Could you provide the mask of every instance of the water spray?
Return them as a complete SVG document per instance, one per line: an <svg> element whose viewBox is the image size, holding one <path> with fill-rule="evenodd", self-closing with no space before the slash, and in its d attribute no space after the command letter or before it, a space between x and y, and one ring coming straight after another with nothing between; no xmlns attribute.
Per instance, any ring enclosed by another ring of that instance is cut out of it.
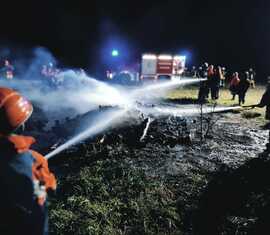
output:
<svg viewBox="0 0 270 235"><path fill-rule="evenodd" d="M78 135L57 148L53 151L45 156L47 160L51 158L57 154L76 144L81 142L86 139L95 135L103 131L111 125L119 121L119 117L120 118L128 111L125 109L123 110L118 110L116 111L106 115L106 118L100 118L100 120L99 121L95 123L95 125L87 129Z"/></svg>
<svg viewBox="0 0 270 235"><path fill-rule="evenodd" d="M176 79L174 80L173 80L165 82L159 82L155 84L151 84L146 86L142 88L137 89L131 93L130 97L134 99L139 99L142 95L143 99L144 97L152 93L148 93L150 92L166 91L166 90L174 88L179 86L183 86L190 85L195 83L199 83L201 81L206 79Z"/></svg>
<svg viewBox="0 0 270 235"><path fill-rule="evenodd" d="M216 108L210 107L205 107L201 110L197 107L190 107L186 106L178 107L171 107L159 106L155 106L157 107L150 108L146 108L144 107L139 109L144 113L150 115L150 114L158 116L162 116L171 115L179 117L194 116L196 116L202 112L202 114L217 113L227 112L235 110L239 110L243 107L239 106L231 107L214 107Z"/></svg>
<svg viewBox="0 0 270 235"><path fill-rule="evenodd" d="M211 112L213 113L217 113L228 112L236 110L240 110L243 108L240 106L236 106L232 107L217 107Z"/></svg>
<svg viewBox="0 0 270 235"><path fill-rule="evenodd" d="M104 118L100 118L95 124L65 143L57 148L53 151L45 156L46 159L49 159L61 152L72 146L77 144L86 139L94 136L98 134L114 124L129 110L136 108L136 101L141 99L151 91L161 90L163 91L177 86L181 86L200 82L200 79L182 79L180 80L175 80L148 85L142 88L137 89L133 91L130 95L123 94L122 100L118 100L120 105L127 104L124 109L119 111L108 114ZM151 122L151 118L148 121L141 140L144 138ZM117 95L117 98L119 98L120 91Z"/></svg>

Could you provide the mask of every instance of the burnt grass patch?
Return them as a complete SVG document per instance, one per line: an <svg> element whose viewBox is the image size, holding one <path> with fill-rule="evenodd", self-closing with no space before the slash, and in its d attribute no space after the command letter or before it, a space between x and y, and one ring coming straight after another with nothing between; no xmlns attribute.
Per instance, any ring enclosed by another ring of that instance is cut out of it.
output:
<svg viewBox="0 0 270 235"><path fill-rule="evenodd" d="M266 231L269 231L270 225L270 184L268 178L270 167L270 160L264 157L253 159L247 162L242 166L235 170L231 170L226 167L214 174L207 186L202 192L196 212L196 217L194 220L194 226L195 234L267 234Z"/></svg>
<svg viewBox="0 0 270 235"><path fill-rule="evenodd" d="M257 112L251 111L246 111L242 113L242 117L248 119L253 119L261 116L261 114Z"/></svg>
<svg viewBox="0 0 270 235"><path fill-rule="evenodd" d="M199 100L196 98L167 98L162 100L165 102L176 104L200 104Z"/></svg>
<svg viewBox="0 0 270 235"><path fill-rule="evenodd" d="M144 140L140 141L146 122L139 114L134 120L114 129L111 129L64 152L50 162L51 168L56 172L58 179L58 191L50 197L49 204L50 226L51 234L253 234L257 231L262 231L268 226L269 198L270 187L267 176L270 164L267 158L258 158L258 153L262 152L267 136L267 131L260 130L246 119L242 119L240 114L236 114L238 122L231 123L232 114L214 114L204 119L214 118L207 136L201 142L200 135L201 127L198 118L194 121L182 118L166 117L153 120ZM204 131L208 128L209 120L203 124ZM61 127L66 130L65 126Z"/></svg>

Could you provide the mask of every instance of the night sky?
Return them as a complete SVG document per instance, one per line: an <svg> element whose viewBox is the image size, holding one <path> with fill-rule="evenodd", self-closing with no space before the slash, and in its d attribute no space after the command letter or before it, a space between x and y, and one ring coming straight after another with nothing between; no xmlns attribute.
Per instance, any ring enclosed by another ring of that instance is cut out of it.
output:
<svg viewBox="0 0 270 235"><path fill-rule="evenodd" d="M223 65L233 70L243 71L251 66L256 69L259 77L263 80L269 72L270 36L270 1L233 1L202 1L188 0L146 1L138 0L86 1L48 0L46 1L10 1L1 6L1 12L0 16L1 22L0 39L1 47L14 47L28 49L38 46L47 47L64 65L86 68L93 71L99 67L104 62L102 58L114 47L119 46L126 61L131 62L139 59L143 52L185 53L188 57L188 65L195 65L207 61L216 65Z"/></svg>

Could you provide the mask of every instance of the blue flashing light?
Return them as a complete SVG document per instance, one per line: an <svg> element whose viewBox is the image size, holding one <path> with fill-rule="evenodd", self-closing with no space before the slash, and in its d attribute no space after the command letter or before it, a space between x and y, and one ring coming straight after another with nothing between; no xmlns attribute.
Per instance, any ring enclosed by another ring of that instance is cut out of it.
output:
<svg viewBox="0 0 270 235"><path fill-rule="evenodd" d="M112 56L115 57L119 56L119 54L118 50L114 49L113 51L112 49Z"/></svg>

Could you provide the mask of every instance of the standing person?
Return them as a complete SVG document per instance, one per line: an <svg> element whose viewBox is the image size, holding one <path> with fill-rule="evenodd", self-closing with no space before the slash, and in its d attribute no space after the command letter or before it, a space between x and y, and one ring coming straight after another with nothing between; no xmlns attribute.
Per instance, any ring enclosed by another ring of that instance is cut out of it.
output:
<svg viewBox="0 0 270 235"><path fill-rule="evenodd" d="M197 78L197 71L195 66L193 66L191 71L191 75L193 78Z"/></svg>
<svg viewBox="0 0 270 235"><path fill-rule="evenodd" d="M256 73L251 67L249 70L250 80L250 84L253 89L255 88L255 79Z"/></svg>
<svg viewBox="0 0 270 235"><path fill-rule="evenodd" d="M54 176L49 170L47 160L41 155L29 148L35 142L35 138L14 134L20 130L31 115L33 110L32 104L18 93L8 88L0 87L0 178L0 185L1 189L0 200L0 234L15 235L23 234L32 235L43 235L48 234L48 222L46 202L47 192L56 189L56 181Z"/></svg>
<svg viewBox="0 0 270 235"><path fill-rule="evenodd" d="M234 100L237 93L237 87L240 81L239 75L238 72L235 72L235 74L234 72L231 80L229 84L229 89L232 95L232 100Z"/></svg>
<svg viewBox="0 0 270 235"><path fill-rule="evenodd" d="M214 74L213 81L213 85L212 90L213 88L213 94L212 99L217 100L219 97L220 84L222 75L222 69L219 65L216 70L213 72L215 72Z"/></svg>
<svg viewBox="0 0 270 235"><path fill-rule="evenodd" d="M207 74L208 68L209 67L207 62L205 62L201 67L200 65L198 72L198 76L202 78L207 78Z"/></svg>
<svg viewBox="0 0 270 235"><path fill-rule="evenodd" d="M207 73L207 77L209 88L211 88L211 83L212 85L214 74L215 76L214 66L212 65L211 64L208 68Z"/></svg>
<svg viewBox="0 0 270 235"><path fill-rule="evenodd" d="M210 65L208 71L208 81L211 93L211 98L212 100L216 100L217 98L218 88L216 87L219 86L219 83L217 70L215 70L213 65ZM217 81L218 81L218 85L217 86Z"/></svg>
<svg viewBox="0 0 270 235"><path fill-rule="evenodd" d="M41 70L41 74L43 77L47 77L48 76L48 72L47 65L43 65Z"/></svg>
<svg viewBox="0 0 270 235"><path fill-rule="evenodd" d="M268 81L267 88L261 99L260 103L256 106L261 108L266 106L266 110L265 117L266 120L270 120L270 77L268 77ZM269 134L269 138L268 142L266 146L267 148L266 150L269 154L270 150L270 131ZM268 123L268 127L269 129L269 125Z"/></svg>
<svg viewBox="0 0 270 235"><path fill-rule="evenodd" d="M205 102L209 95L209 88L208 71L208 63L206 62L199 68L201 68L200 71L200 75L202 78L206 78L206 80L200 82L200 86L198 96L198 100L203 103L204 102Z"/></svg>
<svg viewBox="0 0 270 235"><path fill-rule="evenodd" d="M247 70L244 74L245 81L246 80L250 81L248 82L250 83L251 82L250 78L250 74Z"/></svg>
<svg viewBox="0 0 270 235"><path fill-rule="evenodd" d="M198 69L198 78L202 78L203 76L203 72L202 67L201 65Z"/></svg>
<svg viewBox="0 0 270 235"><path fill-rule="evenodd" d="M11 66L13 65L9 62L10 61L6 59L4 62L4 67L0 70L4 73L4 77L9 80L13 79L14 75L14 66Z"/></svg>
<svg viewBox="0 0 270 235"><path fill-rule="evenodd" d="M209 89L208 82L207 80L205 81L200 81L200 86L198 96L198 101L202 103L206 102L206 98L207 100L209 93Z"/></svg>
<svg viewBox="0 0 270 235"><path fill-rule="evenodd" d="M239 97L239 105L243 104L245 103L245 99L246 93L248 90L250 86L249 73L246 71L243 77L241 77L239 84L237 86L237 93Z"/></svg>
<svg viewBox="0 0 270 235"><path fill-rule="evenodd" d="M221 68L220 83L220 87L225 87L226 73L226 68L224 67Z"/></svg>
<svg viewBox="0 0 270 235"><path fill-rule="evenodd" d="M200 87L198 96L198 100L201 102L205 102L207 98L208 100L209 94L210 86L209 86L211 75L213 71L213 67L208 66L208 64L206 61L200 68L200 77L206 79L205 81L201 81L200 83ZM210 70L211 68L211 72Z"/></svg>
<svg viewBox="0 0 270 235"><path fill-rule="evenodd" d="M202 77L205 78L207 78L209 65L207 64L209 63L205 62L202 67L203 75Z"/></svg>

